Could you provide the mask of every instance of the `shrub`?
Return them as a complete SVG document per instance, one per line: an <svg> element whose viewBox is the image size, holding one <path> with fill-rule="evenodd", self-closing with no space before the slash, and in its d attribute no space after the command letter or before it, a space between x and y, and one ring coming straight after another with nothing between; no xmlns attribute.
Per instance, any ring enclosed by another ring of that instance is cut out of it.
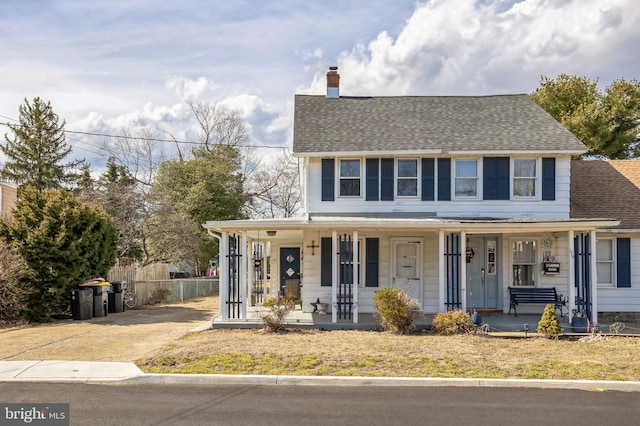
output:
<svg viewBox="0 0 640 426"><path fill-rule="evenodd" d="M558 336L562 333L561 325L555 312L554 306L550 304L547 304L541 317L540 321L538 323L537 332L545 337L550 338L554 338Z"/></svg>
<svg viewBox="0 0 640 426"><path fill-rule="evenodd" d="M405 292L398 288L385 288L377 291L374 296L373 301L376 311L376 316L378 321L382 326L385 331L390 331L396 334L407 334L415 328L415 322L424 315L418 302L414 299L410 298Z"/></svg>
<svg viewBox="0 0 640 426"><path fill-rule="evenodd" d="M0 320L17 320L24 312L30 289L24 282L27 277L24 274L26 266L24 261L15 252L5 245L0 244Z"/></svg>
<svg viewBox="0 0 640 426"><path fill-rule="evenodd" d="M470 315L466 312L458 309L441 313L437 313L434 317L432 323L431 330L433 334L447 335L462 334L470 332L473 328L473 321Z"/></svg>
<svg viewBox="0 0 640 426"><path fill-rule="evenodd" d="M152 304L157 304L167 302L172 295L172 290L167 288L156 288L152 293L150 297L150 300Z"/></svg>
<svg viewBox="0 0 640 426"><path fill-rule="evenodd" d="M260 318L262 319L265 330L271 332L278 332L286 330L285 323L285 318L295 306L295 299L288 297L279 297L277 298L269 298L263 303L263 307L268 308L268 312L260 312Z"/></svg>

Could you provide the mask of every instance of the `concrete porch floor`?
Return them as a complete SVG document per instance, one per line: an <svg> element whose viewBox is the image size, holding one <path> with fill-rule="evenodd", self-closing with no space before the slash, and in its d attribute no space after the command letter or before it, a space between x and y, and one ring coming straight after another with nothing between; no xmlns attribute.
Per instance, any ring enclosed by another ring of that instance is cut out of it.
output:
<svg viewBox="0 0 640 426"><path fill-rule="evenodd" d="M332 323L332 317L331 313L324 314L304 312L299 308L290 312L285 319L286 327L328 330L348 329L369 330L381 329L373 314L367 313L359 313L358 324L348 319L340 320L336 323ZM519 333L526 334L525 329L528 325L528 333L535 333L541 314L519 314L518 316L505 314L500 311L491 311L487 312L481 311L480 314L486 330L491 333ZM223 323L218 317L212 321L212 328L218 329L225 328L262 328L261 313L267 311L262 307L249 307L246 319L231 320ZM416 327L419 331L429 329L433 318L433 314L427 314L417 321ZM574 333L573 329L566 316L560 319L564 334ZM622 334L640 334L640 330L631 326L623 329ZM604 332L609 332L609 324L600 324L599 328Z"/></svg>

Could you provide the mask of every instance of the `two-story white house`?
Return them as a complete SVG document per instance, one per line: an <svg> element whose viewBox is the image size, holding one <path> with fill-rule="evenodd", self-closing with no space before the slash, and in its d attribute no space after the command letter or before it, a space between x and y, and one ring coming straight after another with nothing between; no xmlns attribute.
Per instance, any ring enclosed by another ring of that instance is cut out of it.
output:
<svg viewBox="0 0 640 426"><path fill-rule="evenodd" d="M220 242L220 299L221 321L246 318L247 307L275 294L293 291L300 282L303 311L314 310L309 302L328 302L333 322L359 322L359 313L374 313L373 296L380 287L400 287L419 302L425 313L474 308L510 312L509 287L535 288L552 287L568 301L568 307L597 321L596 263L594 258L597 228L615 228L620 222L607 218L575 218L570 216L571 156L587 151L583 144L526 95L354 97L340 95L337 67L327 73L327 96L296 95L295 100L293 155L299 159L304 205L304 217L266 220L211 221L204 225ZM517 312L542 313L543 305L522 305Z"/></svg>

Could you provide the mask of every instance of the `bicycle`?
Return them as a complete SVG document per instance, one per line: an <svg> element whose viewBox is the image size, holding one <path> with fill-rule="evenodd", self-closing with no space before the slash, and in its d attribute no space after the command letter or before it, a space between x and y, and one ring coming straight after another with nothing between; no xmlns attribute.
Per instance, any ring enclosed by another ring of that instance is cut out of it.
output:
<svg viewBox="0 0 640 426"><path fill-rule="evenodd" d="M137 296L135 292L131 290L125 290L123 294L123 298L124 306L128 309L134 309L137 304L138 300Z"/></svg>

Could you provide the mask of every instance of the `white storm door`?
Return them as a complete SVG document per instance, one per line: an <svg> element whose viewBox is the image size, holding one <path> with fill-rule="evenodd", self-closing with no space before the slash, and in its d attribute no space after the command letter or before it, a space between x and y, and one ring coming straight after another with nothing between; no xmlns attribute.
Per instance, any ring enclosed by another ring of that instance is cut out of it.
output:
<svg viewBox="0 0 640 426"><path fill-rule="evenodd" d="M393 256L392 263L393 267L392 282L392 287L397 287L402 289L407 295L416 300L422 305L421 260L421 246L420 241L412 240L393 240Z"/></svg>

